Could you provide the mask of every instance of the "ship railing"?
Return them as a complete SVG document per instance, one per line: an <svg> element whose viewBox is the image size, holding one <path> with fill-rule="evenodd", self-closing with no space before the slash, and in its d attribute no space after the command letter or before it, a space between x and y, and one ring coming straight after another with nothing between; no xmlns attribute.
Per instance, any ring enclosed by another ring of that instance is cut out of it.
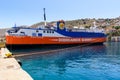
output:
<svg viewBox="0 0 120 80"><path fill-rule="evenodd" d="M86 29L66 29L66 31L73 32L86 32Z"/></svg>
<svg viewBox="0 0 120 80"><path fill-rule="evenodd" d="M65 31L74 32L89 32L100 33L104 33L106 32L102 29L68 29Z"/></svg>
<svg viewBox="0 0 120 80"><path fill-rule="evenodd" d="M26 36L28 35L22 34L8 34L11 36Z"/></svg>

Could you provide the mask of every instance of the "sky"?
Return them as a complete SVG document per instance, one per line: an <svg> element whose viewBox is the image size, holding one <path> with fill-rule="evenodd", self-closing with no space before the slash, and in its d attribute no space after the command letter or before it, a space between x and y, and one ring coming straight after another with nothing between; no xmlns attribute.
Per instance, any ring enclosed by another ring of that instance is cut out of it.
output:
<svg viewBox="0 0 120 80"><path fill-rule="evenodd" d="M40 22L44 21L43 16L43 8L46 8L46 17L48 22L52 21L63 20L73 20L77 19L92 18L115 18L120 16L120 0L0 0L0 28L8 28L13 27L15 23L18 26L25 25L29 26L34 24Z"/></svg>

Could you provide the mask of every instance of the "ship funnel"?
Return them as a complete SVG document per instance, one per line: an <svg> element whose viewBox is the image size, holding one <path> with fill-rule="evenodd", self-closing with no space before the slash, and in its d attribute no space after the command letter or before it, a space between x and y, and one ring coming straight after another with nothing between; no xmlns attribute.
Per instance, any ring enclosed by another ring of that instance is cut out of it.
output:
<svg viewBox="0 0 120 80"><path fill-rule="evenodd" d="M57 29L60 30L65 30L65 22L62 20L61 20L57 22Z"/></svg>

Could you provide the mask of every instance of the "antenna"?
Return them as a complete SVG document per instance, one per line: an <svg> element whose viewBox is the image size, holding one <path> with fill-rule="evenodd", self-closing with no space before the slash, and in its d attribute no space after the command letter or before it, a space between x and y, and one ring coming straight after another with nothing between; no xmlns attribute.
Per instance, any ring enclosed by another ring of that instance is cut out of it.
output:
<svg viewBox="0 0 120 80"><path fill-rule="evenodd" d="M14 27L17 27L15 22Z"/></svg>
<svg viewBox="0 0 120 80"><path fill-rule="evenodd" d="M46 27L46 17L45 8L43 8L44 14L44 24Z"/></svg>

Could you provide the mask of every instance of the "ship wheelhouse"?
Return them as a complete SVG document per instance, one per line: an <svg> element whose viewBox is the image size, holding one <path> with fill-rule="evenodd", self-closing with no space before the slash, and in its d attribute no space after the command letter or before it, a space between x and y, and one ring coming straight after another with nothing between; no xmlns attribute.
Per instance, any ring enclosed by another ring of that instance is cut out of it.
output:
<svg viewBox="0 0 120 80"><path fill-rule="evenodd" d="M14 27L6 32L10 33L17 33L20 29L20 27Z"/></svg>

